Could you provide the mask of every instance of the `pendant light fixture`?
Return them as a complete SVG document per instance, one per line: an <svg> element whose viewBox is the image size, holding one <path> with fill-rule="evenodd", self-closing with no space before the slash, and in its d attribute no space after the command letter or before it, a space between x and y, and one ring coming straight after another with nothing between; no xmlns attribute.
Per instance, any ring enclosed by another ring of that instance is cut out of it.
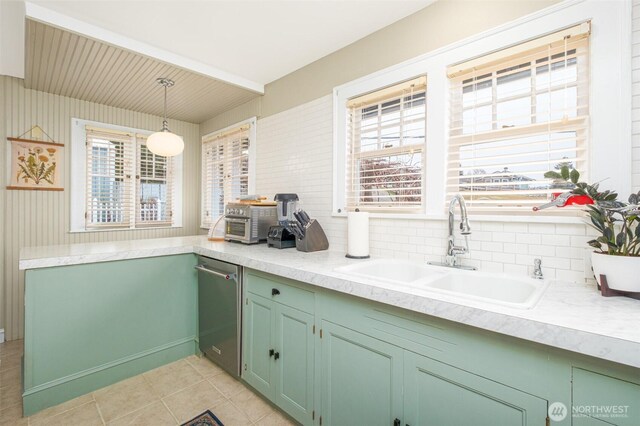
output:
<svg viewBox="0 0 640 426"><path fill-rule="evenodd" d="M161 156L168 157L179 155L184 150L184 143L183 138L169 131L167 120L167 88L174 85L174 81L168 78L158 78L156 82L164 87L164 117L162 130L149 136L146 143L147 147L153 154Z"/></svg>

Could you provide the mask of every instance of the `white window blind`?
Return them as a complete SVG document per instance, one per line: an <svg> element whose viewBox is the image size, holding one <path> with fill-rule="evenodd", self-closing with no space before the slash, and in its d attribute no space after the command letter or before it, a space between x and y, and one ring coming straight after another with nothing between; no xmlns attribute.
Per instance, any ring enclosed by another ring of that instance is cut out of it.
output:
<svg viewBox="0 0 640 426"><path fill-rule="evenodd" d="M424 189L423 172L425 145L426 115L426 77L420 77L352 99L347 102L346 185L346 204L349 211L358 208L364 211L418 211L422 209Z"/></svg>
<svg viewBox="0 0 640 426"><path fill-rule="evenodd" d="M138 151L138 159L139 171L137 177L137 188L136 225L141 226L171 226L173 213L174 183L173 174L174 170L172 158L155 155L146 146L146 136L136 135Z"/></svg>
<svg viewBox="0 0 640 426"><path fill-rule="evenodd" d="M567 164L588 175L587 157L589 126L589 43L590 23L586 23L457 65L448 68L450 83L450 126L447 168L447 203L455 193L463 194L469 209L479 212L514 211L530 212L533 206L546 202L554 192L562 192L562 185L553 185L543 177L545 172Z"/></svg>
<svg viewBox="0 0 640 426"><path fill-rule="evenodd" d="M241 126L203 137L202 142L202 187L203 191L202 204L202 226L207 227L216 222L224 213L224 207L225 203L231 202L248 193L249 181L250 124L245 124Z"/></svg>
<svg viewBox="0 0 640 426"><path fill-rule="evenodd" d="M154 155L147 150L145 143L146 139L145 135L108 129L103 129L86 126L86 196L85 229L132 228L172 225L173 176L173 159Z"/></svg>

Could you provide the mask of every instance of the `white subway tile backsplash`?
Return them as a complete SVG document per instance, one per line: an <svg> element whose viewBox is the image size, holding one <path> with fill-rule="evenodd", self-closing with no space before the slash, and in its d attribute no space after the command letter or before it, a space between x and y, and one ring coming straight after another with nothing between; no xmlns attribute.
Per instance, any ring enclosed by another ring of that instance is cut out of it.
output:
<svg viewBox="0 0 640 426"><path fill-rule="evenodd" d="M270 196L278 192L295 192L299 194L302 206L314 217L319 219L328 236L332 250L346 251L346 217L331 217L333 187L332 166L333 145L332 138L332 99L327 96L292 109L260 120L257 127L258 136L257 153L257 193ZM470 254L463 258L463 263L483 270L524 276L531 274L534 258L542 258L546 277L555 277L556 269L579 274L584 281L584 242L587 238L585 225L575 224L519 223L478 221L472 223L473 232L469 239ZM370 251L372 255L423 261L443 261L447 243L447 222L443 220L420 220L371 218L370 223ZM463 244L463 237L456 235L456 244Z"/></svg>
<svg viewBox="0 0 640 426"><path fill-rule="evenodd" d="M569 247L555 247L555 253L557 257L575 259L583 259L585 255L585 249L581 248Z"/></svg>
<svg viewBox="0 0 640 426"><path fill-rule="evenodd" d="M541 242L541 236L538 234L534 234L522 233L516 235L516 241L517 243L526 244L540 244Z"/></svg>
<svg viewBox="0 0 640 426"><path fill-rule="evenodd" d="M541 245L562 246L569 246L571 242L571 238L570 235L547 234L541 235Z"/></svg>
<svg viewBox="0 0 640 426"><path fill-rule="evenodd" d="M516 240L516 234L512 232L494 232L492 236L493 240L493 241L507 243L514 243Z"/></svg>
<svg viewBox="0 0 640 426"><path fill-rule="evenodd" d="M525 223L505 223L504 226L504 232L522 233L526 233L528 230L528 225Z"/></svg>
<svg viewBox="0 0 640 426"><path fill-rule="evenodd" d="M492 260L496 262L500 262L504 264L515 264L515 259L516 255L512 253L492 253Z"/></svg>
<svg viewBox="0 0 640 426"><path fill-rule="evenodd" d="M278 192L297 192L304 208L314 217L318 218L328 236L332 250L346 251L347 218L332 216L333 180L333 113L332 96L329 95L291 109L259 120L257 128L257 193L270 196ZM523 276L532 274L534 258L542 258L544 276L594 284L589 249L585 242L593 238L593 231L585 224L518 223L515 222L471 221L473 233L469 238L470 253L463 258L463 263L483 270ZM416 260L442 262L447 245L447 222L443 220L417 220L372 218L370 222L370 250L372 255ZM632 182L634 191L640 190L640 0L633 0L633 97L632 124L633 168ZM463 244L463 239L457 235L456 244Z"/></svg>
<svg viewBox="0 0 640 426"><path fill-rule="evenodd" d="M483 251L503 252L504 248L503 243L497 242L482 242L481 246Z"/></svg>

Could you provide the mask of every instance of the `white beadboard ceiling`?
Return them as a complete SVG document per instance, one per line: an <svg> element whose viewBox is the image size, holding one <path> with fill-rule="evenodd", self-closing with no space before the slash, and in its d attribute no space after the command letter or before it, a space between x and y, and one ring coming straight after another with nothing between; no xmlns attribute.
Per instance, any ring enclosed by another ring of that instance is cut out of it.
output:
<svg viewBox="0 0 640 426"><path fill-rule="evenodd" d="M262 86L348 45L429 5L436 0L225 0L192 1L184 0L144 1L102 0L28 0L26 4L28 17L95 38L107 41L124 48L153 56L192 69L261 93Z"/></svg>
<svg viewBox="0 0 640 426"><path fill-rule="evenodd" d="M26 54L25 87L31 89L139 112L163 115L163 88L155 82L158 77L169 77L175 81L175 86L168 89L168 117L194 123L199 123L256 97L256 93L209 77L98 41L38 22L26 20Z"/></svg>

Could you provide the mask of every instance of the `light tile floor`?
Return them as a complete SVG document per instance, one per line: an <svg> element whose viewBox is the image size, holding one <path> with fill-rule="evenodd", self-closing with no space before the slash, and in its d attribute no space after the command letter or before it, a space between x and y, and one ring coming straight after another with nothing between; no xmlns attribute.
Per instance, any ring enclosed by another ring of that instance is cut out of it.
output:
<svg viewBox="0 0 640 426"><path fill-rule="evenodd" d="M289 426L295 424L240 382L229 375L207 359L191 356L79 397L75 399L47 409L27 418L22 417L20 373L20 360L23 350L22 340L0 343L0 425L44 425L48 426L135 425L179 425L209 409L227 426L245 425L268 426Z"/></svg>

